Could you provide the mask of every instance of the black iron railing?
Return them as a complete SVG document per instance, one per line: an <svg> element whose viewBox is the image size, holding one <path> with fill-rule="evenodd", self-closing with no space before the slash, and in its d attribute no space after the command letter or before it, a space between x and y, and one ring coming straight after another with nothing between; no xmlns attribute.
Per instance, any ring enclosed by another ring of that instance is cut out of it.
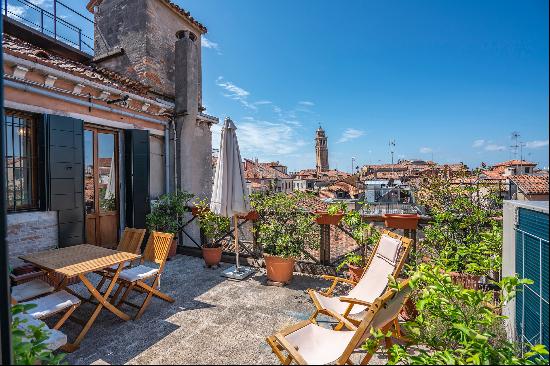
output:
<svg viewBox="0 0 550 366"><path fill-rule="evenodd" d="M94 53L93 42L94 21L76 10L57 0L53 0L50 11L27 0L2 0L2 11L4 15L17 21L44 34L52 37L60 41L91 55ZM72 23L67 20L65 19L71 19ZM78 27L75 23L79 23Z"/></svg>

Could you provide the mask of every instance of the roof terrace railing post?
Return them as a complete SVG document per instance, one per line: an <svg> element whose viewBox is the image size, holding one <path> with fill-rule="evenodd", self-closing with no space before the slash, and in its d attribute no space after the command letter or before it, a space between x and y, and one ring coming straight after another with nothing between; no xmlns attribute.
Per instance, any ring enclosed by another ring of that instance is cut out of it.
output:
<svg viewBox="0 0 550 366"><path fill-rule="evenodd" d="M11 312L8 261L8 249L6 239L7 218L6 217L6 203L4 169L5 165L4 150L4 135L5 131L4 112L4 87L3 83L4 77L4 71L0 80L0 172L2 172L0 182L0 356L2 365L9 365L13 364L13 360L11 334ZM0 51L0 64L3 64L3 47ZM0 34L3 34L3 22L0 22Z"/></svg>
<svg viewBox="0 0 550 366"><path fill-rule="evenodd" d="M41 21L40 19L41 32L44 33L44 11L45 10L41 9L40 13Z"/></svg>
<svg viewBox="0 0 550 366"><path fill-rule="evenodd" d="M7 16L8 14L8 0L5 0L4 3L4 15Z"/></svg>
<svg viewBox="0 0 550 366"><path fill-rule="evenodd" d="M330 225L320 224L320 251L319 249L320 257L320 263L324 265L330 265Z"/></svg>
<svg viewBox="0 0 550 366"><path fill-rule="evenodd" d="M82 31L79 27L78 31L79 41L79 50L82 50Z"/></svg>

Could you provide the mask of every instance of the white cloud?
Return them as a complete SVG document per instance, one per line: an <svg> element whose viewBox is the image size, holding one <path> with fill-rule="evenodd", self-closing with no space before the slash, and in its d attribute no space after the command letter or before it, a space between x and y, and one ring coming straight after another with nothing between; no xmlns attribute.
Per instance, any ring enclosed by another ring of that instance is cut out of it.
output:
<svg viewBox="0 0 550 366"><path fill-rule="evenodd" d="M251 117L246 117L244 122L236 122L239 144L243 157L256 157L263 161L274 160L278 160L280 155L288 156L302 152L307 143L301 138L296 130L296 127L285 123L257 120ZM219 144L221 132L221 126L215 124L212 129L213 135L213 146L217 148Z"/></svg>
<svg viewBox="0 0 550 366"><path fill-rule="evenodd" d="M7 9L9 14L14 15L19 17L25 14L26 10L25 8L21 6L17 6L9 4L8 3Z"/></svg>
<svg viewBox="0 0 550 366"><path fill-rule="evenodd" d="M247 108L255 110L258 108L254 103L250 103L247 98L250 96L250 93L246 90L240 87L229 81L225 81L223 77L221 76L217 78L216 84L224 89L227 93L223 93L224 96L234 100L238 101Z"/></svg>
<svg viewBox="0 0 550 366"><path fill-rule="evenodd" d="M201 39L201 46L204 48L213 49L219 52L220 54L220 49L219 44L210 40L204 36L202 36Z"/></svg>
<svg viewBox="0 0 550 366"><path fill-rule="evenodd" d="M424 154L428 154L433 152L433 149L428 147L423 147L420 149L420 153Z"/></svg>
<svg viewBox="0 0 550 366"><path fill-rule="evenodd" d="M479 148L483 146L484 146L484 145L486 141L483 139L479 139L474 141L473 146L475 148Z"/></svg>
<svg viewBox="0 0 550 366"><path fill-rule="evenodd" d="M347 128L342 135L342 137L336 142L339 143L343 143L351 140L356 139L365 135L365 131L355 129L351 128Z"/></svg>
<svg viewBox="0 0 550 366"><path fill-rule="evenodd" d="M297 104L308 107L312 107L316 104L310 101L301 101Z"/></svg>
<svg viewBox="0 0 550 366"><path fill-rule="evenodd" d="M549 141L548 139L546 140L538 140L527 142L525 146L530 149L534 149L548 146L549 145Z"/></svg>
<svg viewBox="0 0 550 366"><path fill-rule="evenodd" d="M485 150L488 151L502 151L506 150L506 147L502 145L493 144L489 144L485 146Z"/></svg>

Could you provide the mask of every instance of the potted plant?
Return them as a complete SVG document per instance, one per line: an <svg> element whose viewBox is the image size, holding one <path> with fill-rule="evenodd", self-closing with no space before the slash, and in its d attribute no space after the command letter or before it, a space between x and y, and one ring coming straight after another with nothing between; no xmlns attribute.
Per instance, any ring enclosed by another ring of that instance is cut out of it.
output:
<svg viewBox="0 0 550 366"><path fill-rule="evenodd" d="M365 269L364 268L366 264L365 260L363 255L355 253L347 253L343 261L336 267L337 271L341 271L344 267L348 267L348 275L349 279L355 282L359 281L363 275Z"/></svg>
<svg viewBox="0 0 550 366"><path fill-rule="evenodd" d="M314 212L316 222L320 225L338 225L341 221L347 209L345 204L334 204L330 205L326 211L318 210Z"/></svg>
<svg viewBox="0 0 550 366"><path fill-rule="evenodd" d="M344 206L339 204L329 206L328 212L343 212L342 222L345 227L361 249L361 253L350 253L346 255L344 259L337 268L338 271L347 266L348 270L348 275L351 280L357 282L363 275L367 261L369 249L373 247L379 240L381 235L374 225L365 221L361 213L366 203L359 202L361 209L357 210L349 210Z"/></svg>
<svg viewBox="0 0 550 366"><path fill-rule="evenodd" d="M169 254L169 258L173 257L176 253L177 245L177 239L176 235L182 230L186 222L186 215L189 211L188 206L190 201L194 196L193 194L183 191L177 192L161 196L158 200L153 203L151 212L147 215L146 220L147 228L151 231L156 231L160 232L171 233L175 235Z"/></svg>
<svg viewBox="0 0 550 366"><path fill-rule="evenodd" d="M218 267L222 256L222 244L215 242L230 231L230 219L228 218L217 215L210 210L207 200L200 200L194 205L198 212L199 224L206 241L202 243L202 250L203 258L207 267Z"/></svg>
<svg viewBox="0 0 550 366"><path fill-rule="evenodd" d="M289 283L293 276L293 271L296 259L303 258L305 248L317 249L319 245L318 232L311 224L311 217L309 212L301 207L300 203L307 194L301 193L290 195L283 193L259 193L251 196L251 205L259 214L259 219L254 229L258 243L262 246L267 273L267 277L269 281L280 283Z"/></svg>

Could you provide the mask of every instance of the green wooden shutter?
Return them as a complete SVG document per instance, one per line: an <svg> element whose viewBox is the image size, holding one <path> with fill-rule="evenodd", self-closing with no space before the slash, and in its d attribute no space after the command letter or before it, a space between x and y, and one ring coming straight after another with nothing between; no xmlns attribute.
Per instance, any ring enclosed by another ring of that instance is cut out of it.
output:
<svg viewBox="0 0 550 366"><path fill-rule="evenodd" d="M542 343L549 347L549 314L548 310L549 292L549 218L548 214L521 208L518 211L518 223L516 229L516 270L520 277L530 279L535 282L531 285L526 285L518 295L516 301L516 322L519 341L535 344Z"/></svg>
<svg viewBox="0 0 550 366"><path fill-rule="evenodd" d="M83 185L84 178L83 127L83 121L74 118L52 115L44 115L43 124L45 141L44 145L45 151L45 193L47 210L58 211L59 241L59 246L64 247L81 244L85 242L85 221Z"/></svg>
<svg viewBox="0 0 550 366"><path fill-rule="evenodd" d="M146 228L146 216L150 211L150 199L149 195L150 189L150 183L149 179L150 171L150 158L149 131L145 130L125 130L125 159L126 181L126 223L128 227L139 228Z"/></svg>

